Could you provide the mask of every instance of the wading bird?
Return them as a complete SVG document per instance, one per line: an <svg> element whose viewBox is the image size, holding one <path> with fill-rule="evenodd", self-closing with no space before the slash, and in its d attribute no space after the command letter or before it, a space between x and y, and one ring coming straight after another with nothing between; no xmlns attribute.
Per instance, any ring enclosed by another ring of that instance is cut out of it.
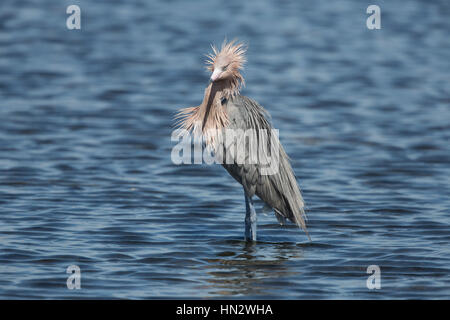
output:
<svg viewBox="0 0 450 320"><path fill-rule="evenodd" d="M233 153L227 148L227 144L218 144L219 139L213 134L226 130L245 130L249 129L260 130L270 133L273 128L268 120L268 114L257 102L240 94L240 90L244 83L244 79L240 72L245 62L246 47L241 43L234 41L229 42L225 40L220 49L212 46L213 53L207 56L207 68L211 73L210 82L205 91L203 101L199 106L182 109L177 116L181 128L192 132L203 137L206 145L212 147L215 152L222 152L224 156L231 157L231 161L222 164L229 174L243 186L245 197L246 210L245 221L245 240L250 241L256 241L257 216L252 198L255 194L264 202L266 206L272 208L280 224L284 225L287 218L305 231L309 238L305 222L306 218L302 196L288 158L278 139L272 133L268 139L257 139L258 149L268 151L270 146L276 145L278 153L278 167L274 174L263 174L264 167L260 162L250 163L252 161L237 161L238 153L243 152L242 148ZM245 160L249 160L249 156L245 155ZM262 154L262 158L269 155Z"/></svg>

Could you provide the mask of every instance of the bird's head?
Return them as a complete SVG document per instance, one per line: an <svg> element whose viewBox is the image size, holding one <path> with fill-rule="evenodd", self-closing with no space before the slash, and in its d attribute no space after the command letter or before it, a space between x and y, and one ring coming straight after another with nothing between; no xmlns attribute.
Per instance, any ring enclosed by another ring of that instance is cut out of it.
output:
<svg viewBox="0 0 450 320"><path fill-rule="evenodd" d="M212 73L210 79L213 82L218 82L224 80L228 80L239 85L239 86L244 84L244 80L240 72L243 68L245 61L246 63L245 56L246 48L244 44L234 40L228 43L225 39L219 51L219 49L212 45L213 52L207 55L207 69Z"/></svg>

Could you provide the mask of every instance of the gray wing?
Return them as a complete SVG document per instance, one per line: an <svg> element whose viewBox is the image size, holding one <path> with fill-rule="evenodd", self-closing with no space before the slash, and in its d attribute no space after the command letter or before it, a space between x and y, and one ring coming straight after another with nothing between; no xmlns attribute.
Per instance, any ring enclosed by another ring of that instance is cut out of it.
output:
<svg viewBox="0 0 450 320"><path fill-rule="evenodd" d="M268 139L257 138L257 146L258 150L271 150L272 143L279 149L278 164L278 170L273 174L264 174L264 170L267 166L269 155L267 152L259 153L257 164L251 161L249 152L245 152L245 161L238 161L236 152L230 152L228 142L223 149L224 155L224 159L230 158L234 161L224 161L224 167L238 182L242 184L248 196L256 195L269 206L274 209L277 219L283 224L286 218L301 227L308 234L305 222L306 218L303 199L293 171L288 158L277 136L271 133L272 126L267 119L268 115L264 109L255 101L244 96L239 95L229 101L223 106L227 108L229 123L226 129L240 130L257 129L265 129L268 134ZM248 148L247 140L244 139L244 144ZM242 138L241 141L236 143L242 143Z"/></svg>

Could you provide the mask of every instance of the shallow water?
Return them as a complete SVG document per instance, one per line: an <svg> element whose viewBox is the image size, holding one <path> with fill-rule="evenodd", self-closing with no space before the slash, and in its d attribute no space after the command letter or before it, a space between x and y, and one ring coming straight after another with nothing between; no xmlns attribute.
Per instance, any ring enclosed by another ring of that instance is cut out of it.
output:
<svg viewBox="0 0 450 320"><path fill-rule="evenodd" d="M381 1L382 30L366 29L366 4L359 1L257 2L227 1L189 2L180 0L167 2L141 1L77 1L82 11L82 31L67 31L65 9L72 1L1 1L0 12L0 298L177 298L192 297L327 299L450 298L450 183L449 5L447 1ZM224 37L245 39L249 45L245 95L256 99L269 111L297 175L306 201L312 242L295 226L280 227L272 214L259 216L258 243L247 244L243 240L244 200L242 189L220 166L194 165L175 166L171 161L173 116L180 107L199 105L208 79L202 62L211 42L220 43ZM81 268L81 290L66 289L66 268L73 263ZM378 265L381 270L381 290L369 290L366 285L368 265Z"/></svg>

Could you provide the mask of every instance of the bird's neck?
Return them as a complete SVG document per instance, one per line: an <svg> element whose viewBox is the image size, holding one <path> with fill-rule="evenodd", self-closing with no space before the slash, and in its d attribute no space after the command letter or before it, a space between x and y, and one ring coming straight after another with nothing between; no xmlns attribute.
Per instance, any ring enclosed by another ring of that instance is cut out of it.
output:
<svg viewBox="0 0 450 320"><path fill-rule="evenodd" d="M199 112L202 116L202 132L204 133L208 130L220 130L228 124L228 119L226 111L222 104L224 99L228 100L240 93L235 81L226 79L219 81L210 83L205 90L203 101L199 108Z"/></svg>
<svg viewBox="0 0 450 320"><path fill-rule="evenodd" d="M214 142L216 133L217 133L228 125L228 119L226 107L226 101L239 94L240 82L236 79L232 80L226 80L210 83L205 90L203 101L198 107L187 108L181 111L178 116L180 120L181 127L187 130L193 130L195 135L203 135L206 139L207 144Z"/></svg>
<svg viewBox="0 0 450 320"><path fill-rule="evenodd" d="M239 94L239 83L234 79L226 79L219 81L215 82L211 82L206 89L202 105L206 107L208 103L219 102L223 99L227 99L228 100Z"/></svg>

